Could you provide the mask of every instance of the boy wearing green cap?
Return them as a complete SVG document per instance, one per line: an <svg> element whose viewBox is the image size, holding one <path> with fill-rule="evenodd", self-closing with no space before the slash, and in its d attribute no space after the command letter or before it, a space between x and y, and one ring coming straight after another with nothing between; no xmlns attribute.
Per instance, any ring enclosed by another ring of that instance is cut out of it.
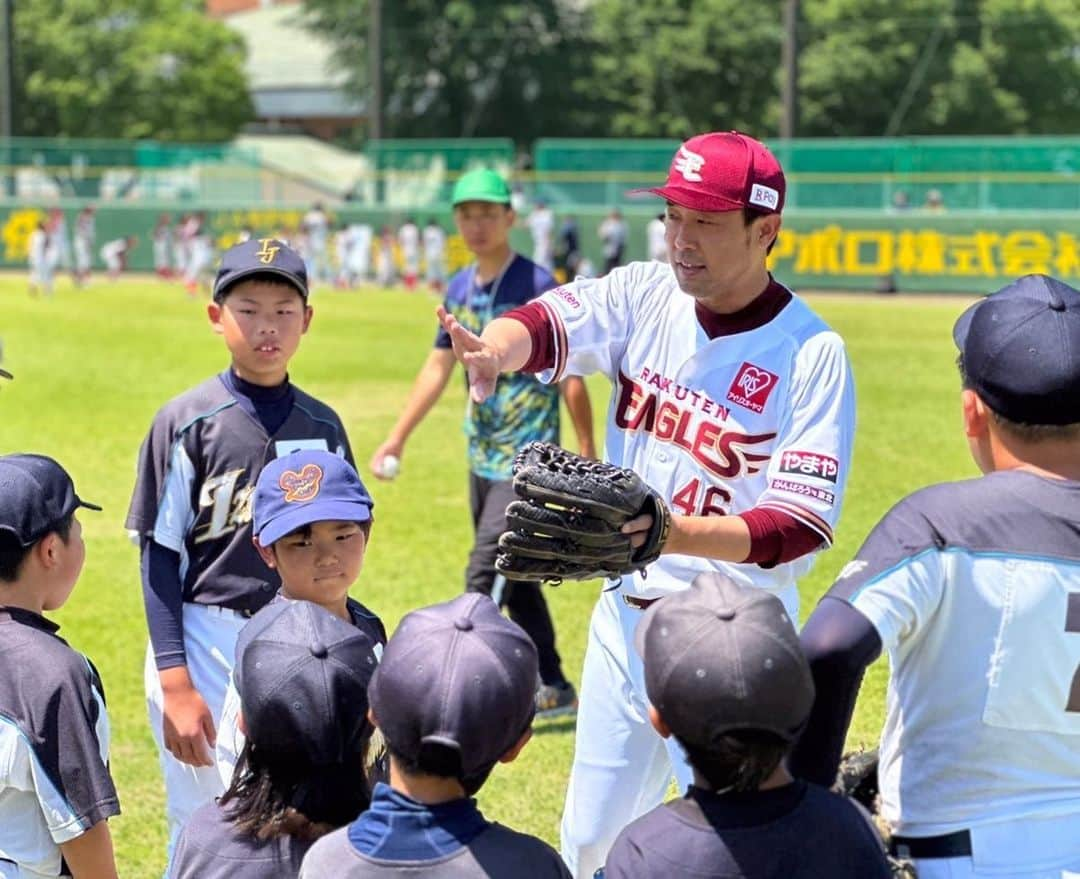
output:
<svg viewBox="0 0 1080 879"><path fill-rule="evenodd" d="M569 712L576 708L576 693L563 674L555 643L555 631L539 583L506 582L494 569L498 537L505 529L505 508L513 498L511 465L516 451L533 440L559 442L559 393L565 398L582 455L595 455L591 407L583 380L571 377L556 388L539 383L532 375L514 374L501 377L495 393L481 405L470 404L466 410L464 430L468 439L470 502L475 538L466 573L466 590L490 594L530 636L538 648L541 681L537 693L537 714L545 716ZM515 221L509 186L497 172L481 168L461 176L453 191L454 223L476 261L450 279L444 305L462 323L479 333L492 319L556 286L552 275L512 249L508 238ZM402 458L408 438L438 400L448 383L456 363L449 336L440 326L433 347L421 369L398 420L371 458L370 467L377 478L393 478L397 464L385 465L386 460Z"/></svg>

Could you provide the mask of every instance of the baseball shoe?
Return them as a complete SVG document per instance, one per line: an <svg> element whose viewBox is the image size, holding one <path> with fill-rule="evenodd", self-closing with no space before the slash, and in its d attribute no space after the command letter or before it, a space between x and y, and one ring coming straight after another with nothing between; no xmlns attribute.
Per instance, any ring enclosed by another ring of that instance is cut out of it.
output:
<svg viewBox="0 0 1080 879"><path fill-rule="evenodd" d="M558 685L542 684L538 687L535 695L536 709L536 716L542 718L549 718L573 714L577 712L578 702L576 691L572 684L567 682Z"/></svg>

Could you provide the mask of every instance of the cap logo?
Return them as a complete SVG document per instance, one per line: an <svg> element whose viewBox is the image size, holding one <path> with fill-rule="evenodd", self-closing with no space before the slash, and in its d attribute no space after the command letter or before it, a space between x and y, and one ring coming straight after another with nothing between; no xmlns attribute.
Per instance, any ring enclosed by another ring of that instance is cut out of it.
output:
<svg viewBox="0 0 1080 879"><path fill-rule="evenodd" d="M759 184L754 184L749 195L748 202L751 204L772 209L777 209L779 201L779 194L776 189Z"/></svg>
<svg viewBox="0 0 1080 879"><path fill-rule="evenodd" d="M279 479L279 486L285 493L283 500L287 502L304 502L311 501L318 495L322 478L324 474L322 468L315 464L309 462L299 471L285 470Z"/></svg>
<svg viewBox="0 0 1080 879"><path fill-rule="evenodd" d="M269 238L259 239L261 247L254 255L263 263L268 264L273 263L280 247L274 239Z"/></svg>
<svg viewBox="0 0 1080 879"><path fill-rule="evenodd" d="M674 168L689 182L702 182L702 177L700 173L705 163L705 158L699 154L689 150L683 145L679 149L674 161Z"/></svg>

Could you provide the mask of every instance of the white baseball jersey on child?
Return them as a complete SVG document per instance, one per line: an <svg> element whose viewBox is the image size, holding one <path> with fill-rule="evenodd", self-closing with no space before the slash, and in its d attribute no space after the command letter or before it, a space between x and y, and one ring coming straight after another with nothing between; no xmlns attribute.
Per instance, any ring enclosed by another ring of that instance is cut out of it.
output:
<svg viewBox="0 0 1080 879"><path fill-rule="evenodd" d="M614 384L608 411L605 446L607 460L638 472L681 515L728 515L764 506L787 514L814 530L826 545L831 544L850 465L855 421L854 387L842 339L795 296L770 321L747 331L710 340L699 322L694 298L680 290L669 264L633 263L597 280L582 280L551 290L540 298L556 328L556 364L540 378L552 382L567 376L603 372ZM648 599L685 588L697 573L716 569L747 585L759 586L778 594L796 618L798 599L794 581L812 567L812 554L771 568L665 554L642 575L623 579L622 590Z"/></svg>
<svg viewBox="0 0 1080 879"><path fill-rule="evenodd" d="M606 460L634 470L667 500L675 514L723 516L765 507L795 518L831 544L849 469L855 422L854 384L842 341L805 303L774 281L759 299L767 308L743 321L730 320L722 335L711 339L701 323L695 299L681 290L668 263L640 262L616 269L600 280L581 279L543 294L538 300L554 332L554 366L539 376L546 381L601 371L614 383L607 416L605 451ZM617 592L605 591L593 612L583 672L574 759L562 822L562 854L574 876L593 877L622 827L662 802L673 773L684 786L692 777L684 754L674 740L664 740L649 726L642 663L631 642L642 611L627 606L622 597L656 598L686 588L697 573L720 570L742 584L768 589L782 599L794 620L799 612L796 579L812 566L812 554L770 567L666 554L641 574L623 578Z"/></svg>

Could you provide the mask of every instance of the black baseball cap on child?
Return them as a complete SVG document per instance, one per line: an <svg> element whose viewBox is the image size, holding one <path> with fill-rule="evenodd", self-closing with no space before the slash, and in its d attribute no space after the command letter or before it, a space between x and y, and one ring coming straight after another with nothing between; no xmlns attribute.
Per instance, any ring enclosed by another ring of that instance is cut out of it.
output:
<svg viewBox="0 0 1080 879"><path fill-rule="evenodd" d="M253 276L264 274L276 275L296 288L300 295L306 300L308 296L308 281L306 265L299 253L280 240L272 238L254 238L231 247L224 253L214 282L213 299L220 303L231 287L240 281Z"/></svg>
<svg viewBox="0 0 1080 879"><path fill-rule="evenodd" d="M1080 291L1050 276L1034 274L1023 276L968 308L958 319L953 330L954 341L961 352L967 383L992 410L1013 422L1034 425L1063 425L1080 421Z"/></svg>
<svg viewBox="0 0 1080 879"><path fill-rule="evenodd" d="M280 601L266 606L241 631L237 641L234 679L240 698L247 739L260 753L278 761L294 761L298 766L330 767L353 761L373 729L368 719L367 688L377 665L376 642L366 633L309 601Z"/></svg>
<svg viewBox="0 0 1080 879"><path fill-rule="evenodd" d="M22 547L28 547L53 530L79 507L100 511L101 507L84 501L77 495L72 479L60 464L51 458L35 454L13 454L0 457L0 531L10 532Z"/></svg>
<svg viewBox="0 0 1080 879"><path fill-rule="evenodd" d="M424 754L451 754L458 772L445 774L468 780L486 773L519 741L534 717L538 662L536 648L522 629L504 617L489 596L471 592L444 603L422 608L405 616L390 639L369 688L369 698L376 722L392 751L423 765Z"/></svg>
<svg viewBox="0 0 1080 879"><path fill-rule="evenodd" d="M647 696L678 740L687 745L706 748L721 735L742 730L767 731L790 743L795 740L809 716L815 694L811 672L794 627L780 599L762 589L739 586L727 576L715 572L697 575L688 589L661 598L646 611L635 632L635 646L643 661Z"/></svg>

